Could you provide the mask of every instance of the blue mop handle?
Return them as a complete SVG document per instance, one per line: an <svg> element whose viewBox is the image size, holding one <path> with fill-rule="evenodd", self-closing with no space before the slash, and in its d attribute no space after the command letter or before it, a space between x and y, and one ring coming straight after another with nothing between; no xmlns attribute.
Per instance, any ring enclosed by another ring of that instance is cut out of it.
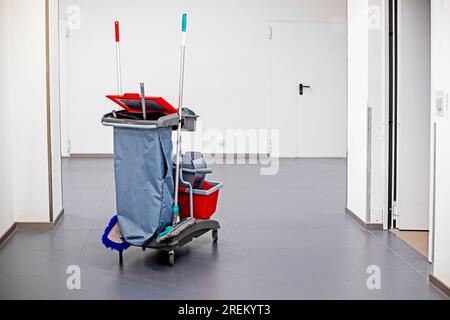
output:
<svg viewBox="0 0 450 320"><path fill-rule="evenodd" d="M175 190L175 196L174 203L172 209L172 226L176 225L179 220L179 209L178 202L179 190L180 166L181 140L181 130L182 114L183 96L184 80L185 46L186 42L187 20L187 14L184 13L182 16L182 46L181 63L180 72L179 93L178 110L179 120L177 134L176 160ZM170 230L165 231L171 231Z"/></svg>
<svg viewBox="0 0 450 320"><path fill-rule="evenodd" d="M183 14L182 17L182 32L186 32L187 30L187 14Z"/></svg>

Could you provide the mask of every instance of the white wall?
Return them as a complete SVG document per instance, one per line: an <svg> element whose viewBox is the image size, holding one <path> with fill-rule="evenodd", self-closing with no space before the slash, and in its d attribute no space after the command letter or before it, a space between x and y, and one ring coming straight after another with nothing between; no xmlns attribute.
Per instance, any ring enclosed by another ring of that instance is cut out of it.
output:
<svg viewBox="0 0 450 320"><path fill-rule="evenodd" d="M436 181L430 185L436 185L435 192L434 220L431 224L434 225L434 246L433 275L449 287L450 287L450 199L448 194L450 189L450 121L448 111L445 117L436 117L435 107L435 94L436 90L442 90L450 95L450 0L432 0L432 105L431 116L433 123L435 122L437 127L436 144Z"/></svg>
<svg viewBox="0 0 450 320"><path fill-rule="evenodd" d="M47 131L46 61L45 0L0 0L1 5L0 36L1 51L0 106L2 114L0 125L2 131L0 147L0 170L2 178L0 184L0 207L2 212L0 222L0 234L14 222L50 222L48 164ZM60 184L60 176L54 174L54 190L56 209L62 206L62 202L57 199L61 195ZM58 144L54 146L54 168L58 168L60 160L57 156L60 148ZM53 108L58 109L57 99L53 98ZM57 3L52 0L49 5L53 6ZM55 130L57 136L60 130Z"/></svg>
<svg viewBox="0 0 450 320"><path fill-rule="evenodd" d="M398 47L398 99L397 122L397 202L398 222L397 227L402 230L429 230L429 216L430 146L430 29L430 0L402 0L397 3L399 8Z"/></svg>
<svg viewBox="0 0 450 320"><path fill-rule="evenodd" d="M49 61L50 83L50 117L51 127L50 131L51 139L52 186L52 192L53 218L56 218L63 208L61 155L61 150L60 99L60 80L59 27L59 0L49 0Z"/></svg>
<svg viewBox="0 0 450 320"><path fill-rule="evenodd" d="M46 72L45 49L45 0L11 0L10 5L10 12L11 34L9 44L10 53L9 62L12 71L8 75L9 108L12 108L12 118L18 121L11 121L12 130L14 134L12 153L13 164L12 168L13 184L13 195L16 221L24 222L31 221L48 221L48 194L47 145L46 102ZM22 99L16 97L27 97Z"/></svg>
<svg viewBox="0 0 450 320"><path fill-rule="evenodd" d="M80 29L71 30L67 44L68 54L68 124L63 129L71 139L71 153L112 153L112 136L110 130L100 125L101 116L115 107L103 97L116 91L113 21L119 18L122 28L123 87L125 91L137 92L139 81L145 81L148 93L163 96L174 105L177 101L179 64L180 14L186 11L189 15L185 103L193 107L200 116L205 129L214 128L223 130L229 128L269 129L269 21L274 20L327 20L346 21L346 0L245 0L213 1L209 0L177 1L135 0L131 6L130 1L118 0L61 0L61 19L67 18L67 8L74 5L81 9ZM63 141L64 151L67 142ZM247 150L238 150L239 154Z"/></svg>
<svg viewBox="0 0 450 320"><path fill-rule="evenodd" d="M370 223L383 223L383 214L386 210L387 204L386 197L387 193L386 174L387 170L386 163L387 150L386 145L386 122L388 99L388 74L387 70L388 60L388 53L387 48L388 42L387 31L388 23L386 14L388 9L387 0L369 0L369 35L368 44L369 48L368 53L368 105L372 107L371 172L371 202Z"/></svg>
<svg viewBox="0 0 450 320"><path fill-rule="evenodd" d="M368 2L359 0L348 0L348 79L348 132L347 199L347 208L364 221L368 222L366 216L367 210L366 206L367 202L367 118L368 94Z"/></svg>
<svg viewBox="0 0 450 320"><path fill-rule="evenodd" d="M386 127L387 80L386 68L387 62L386 13L387 0L348 0L348 131L347 208L366 223L377 224L383 223L383 214L386 209ZM370 151L371 155L370 168L370 184L368 180L368 109L370 105L372 114L371 125L371 140ZM370 193L369 206L367 196L368 188Z"/></svg>
<svg viewBox="0 0 450 320"><path fill-rule="evenodd" d="M1 23L0 34L0 70L2 70L0 73L0 112L2 115L0 118L0 202L0 236L6 232L11 227L14 222L12 188L12 179L11 172L12 166L11 147L12 137L9 118L10 112L7 102L8 86L8 78L9 70L8 57L10 53L8 46L10 32L9 25L9 1L5 0L0 0L0 19Z"/></svg>

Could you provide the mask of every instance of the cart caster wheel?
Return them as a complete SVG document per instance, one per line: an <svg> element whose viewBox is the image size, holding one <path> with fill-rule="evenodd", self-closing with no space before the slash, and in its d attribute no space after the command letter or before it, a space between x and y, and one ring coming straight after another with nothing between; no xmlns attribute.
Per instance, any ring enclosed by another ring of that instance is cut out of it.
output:
<svg viewBox="0 0 450 320"><path fill-rule="evenodd" d="M216 243L218 242L218 230L212 230L212 234L213 242Z"/></svg>
<svg viewBox="0 0 450 320"><path fill-rule="evenodd" d="M168 251L168 261L170 266L174 266L175 262L175 253L174 251L170 251L169 253Z"/></svg>

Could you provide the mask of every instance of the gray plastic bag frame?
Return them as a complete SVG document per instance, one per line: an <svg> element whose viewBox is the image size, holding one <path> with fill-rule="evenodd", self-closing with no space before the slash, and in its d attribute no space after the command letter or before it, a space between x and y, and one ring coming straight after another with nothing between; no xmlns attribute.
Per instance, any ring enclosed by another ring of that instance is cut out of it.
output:
<svg viewBox="0 0 450 320"><path fill-rule="evenodd" d="M140 246L147 242L171 223L174 188L171 157L172 153L172 128L162 128L146 130L131 128L116 128L114 130L114 158L117 214L121 232L127 242L133 245Z"/></svg>

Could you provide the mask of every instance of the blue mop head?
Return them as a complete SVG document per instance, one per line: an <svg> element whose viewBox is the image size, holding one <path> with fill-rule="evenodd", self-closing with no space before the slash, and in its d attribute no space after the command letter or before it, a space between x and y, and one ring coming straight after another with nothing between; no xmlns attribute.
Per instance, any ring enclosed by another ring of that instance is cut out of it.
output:
<svg viewBox="0 0 450 320"><path fill-rule="evenodd" d="M102 243L108 248L121 252L129 248L130 244L124 240L120 232L119 224L117 215L114 215L110 221L102 237Z"/></svg>

